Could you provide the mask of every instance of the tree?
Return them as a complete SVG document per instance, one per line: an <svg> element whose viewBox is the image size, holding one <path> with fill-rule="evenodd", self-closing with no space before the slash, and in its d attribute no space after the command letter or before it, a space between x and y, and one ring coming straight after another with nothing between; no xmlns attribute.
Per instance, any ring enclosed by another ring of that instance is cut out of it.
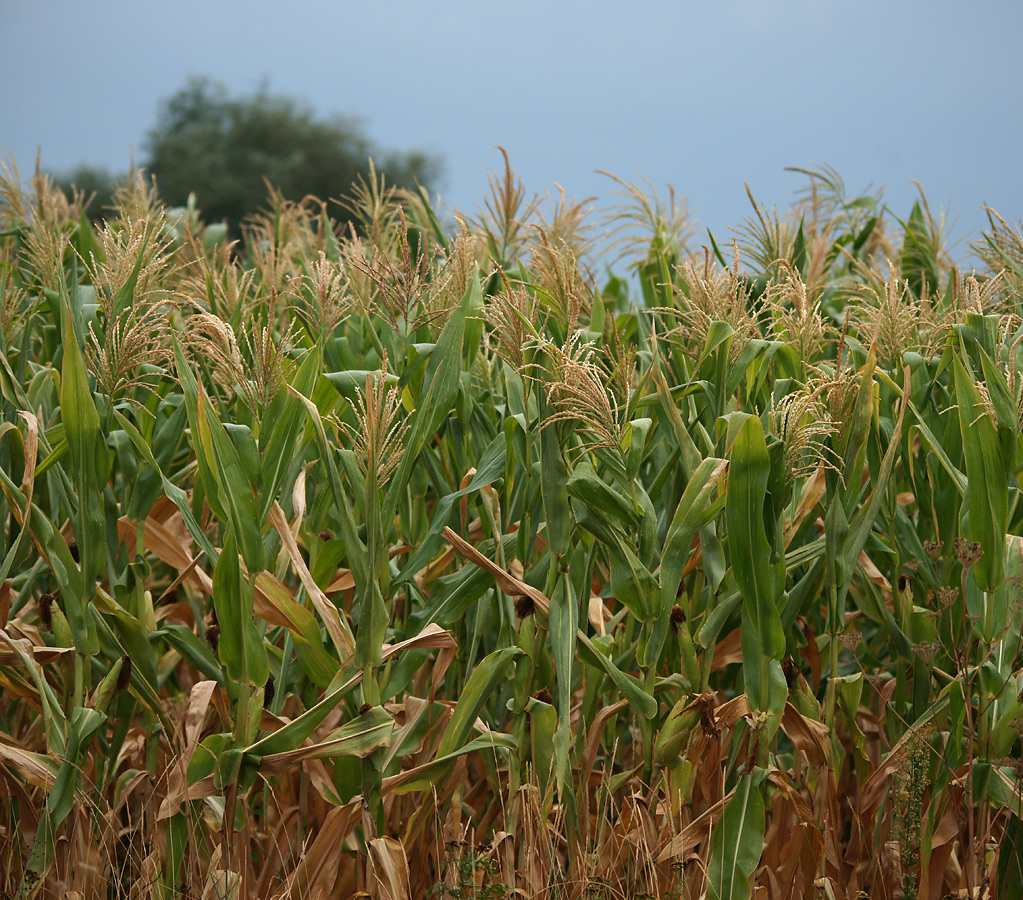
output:
<svg viewBox="0 0 1023 900"><path fill-rule="evenodd" d="M99 220L109 216L114 203L114 194L118 187L127 183L126 175L117 176L104 168L83 164L76 167L68 174L58 176L54 179L56 186L60 188L70 197L72 188L76 188L83 193L86 204L85 211L90 219Z"/></svg>
<svg viewBox="0 0 1023 900"><path fill-rule="evenodd" d="M293 98L271 95L262 89L249 97L231 98L223 86L203 78L194 78L161 105L156 126L148 134L146 168L156 179L161 197L171 206L184 205L193 191L206 222L226 220L235 236L242 221L267 202L266 179L288 199L297 201L310 194L325 200L347 196L359 176L368 176L370 155L390 185L414 187L417 182L428 187L440 176L441 160L422 152L380 152L366 136L356 121L336 116L323 120Z"/></svg>

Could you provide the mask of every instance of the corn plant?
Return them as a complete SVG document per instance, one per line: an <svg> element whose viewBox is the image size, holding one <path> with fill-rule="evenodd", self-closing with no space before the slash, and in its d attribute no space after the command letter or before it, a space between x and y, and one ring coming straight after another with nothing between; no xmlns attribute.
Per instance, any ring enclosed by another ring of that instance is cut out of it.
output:
<svg viewBox="0 0 1023 900"><path fill-rule="evenodd" d="M967 895L1021 896L1020 659L1023 510L1018 507L1023 373L1020 231L993 214L969 276L953 262L925 197L898 220L877 195L850 196L833 170L803 170L809 187L784 214L757 201L730 243L709 233L701 249L683 203L614 178L615 203L596 217L586 202L529 198L505 158L480 211L447 230L428 196L392 189L374 174L348 198L357 229L342 232L319 201L289 202L276 192L234 245L195 208L167 209L142 173L136 173L101 226L40 173L24 188L11 160L0 177L0 488L0 683L0 872L4 894L157 897L469 896L674 897ZM626 269L598 283L591 273L599 244Z"/></svg>

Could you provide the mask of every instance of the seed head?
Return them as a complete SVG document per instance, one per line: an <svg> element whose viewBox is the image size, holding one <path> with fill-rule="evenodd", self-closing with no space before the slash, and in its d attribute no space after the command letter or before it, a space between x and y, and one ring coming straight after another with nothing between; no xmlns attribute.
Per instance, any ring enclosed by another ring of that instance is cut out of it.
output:
<svg viewBox="0 0 1023 900"><path fill-rule="evenodd" d="M922 307L910 290L908 281L899 277L899 273L892 261L888 260L889 276L882 280L879 274L858 292L859 304L855 309L854 318L860 325L861 330L876 343L879 360L890 370L897 369L905 352L922 348L918 327L922 324Z"/></svg>
<svg viewBox="0 0 1023 900"><path fill-rule="evenodd" d="M329 261L324 252L320 251L316 262L308 272L298 277L289 293L292 298L292 309L304 318L313 334L331 336L341 322L349 315L353 306L353 299L348 290L348 281L344 267L340 263Z"/></svg>
<svg viewBox="0 0 1023 900"><path fill-rule="evenodd" d="M566 243L553 244L543 228L537 228L538 240L533 248L530 268L536 279L539 297L555 320L570 332L574 330L581 315L588 315L590 308L590 299L595 291L585 281L579 270L574 253Z"/></svg>
<svg viewBox="0 0 1023 900"><path fill-rule="evenodd" d="M831 418L826 400L830 384L824 380L810 383L806 388L781 398L770 416L771 430L783 443L786 476L789 482L806 477L822 466L837 472L837 456L829 446L828 438L838 430Z"/></svg>
<svg viewBox="0 0 1023 900"><path fill-rule="evenodd" d="M771 330L776 339L781 340L794 347L805 364L812 363L819 355L827 338L833 329L827 322L821 310L822 286L812 290L803 280L798 270L789 264L787 260L779 260L779 266L785 274L781 281L770 283L765 295L765 303L771 314Z"/></svg>
<svg viewBox="0 0 1023 900"><path fill-rule="evenodd" d="M387 388L387 373L388 361L385 353L379 373L367 375L365 390L357 390L355 409L357 422L354 427L345 422L337 422L341 430L349 439L355 452L357 464L364 475L374 472L379 485L383 485L398 466L404 454L402 442L410 424L401 414L403 408L400 401L398 386Z"/></svg>
<svg viewBox="0 0 1023 900"><path fill-rule="evenodd" d="M50 593L45 593L39 598L38 607L40 618L44 626L48 630L52 630L52 608L59 595L57 591Z"/></svg>
<svg viewBox="0 0 1023 900"><path fill-rule="evenodd" d="M954 548L957 558L964 569L968 569L975 565L983 555L983 551L979 542L975 541L969 543L965 538L957 537L954 542Z"/></svg>
<svg viewBox="0 0 1023 900"><path fill-rule="evenodd" d="M117 678L115 688L117 692L121 692L127 689L129 685L132 672L132 661L130 657L126 655L121 657L122 666Z"/></svg>
<svg viewBox="0 0 1023 900"><path fill-rule="evenodd" d="M519 619L524 619L533 613L535 604L532 598L527 595L523 595L515 599L514 605L516 614Z"/></svg>
<svg viewBox="0 0 1023 900"><path fill-rule="evenodd" d="M130 394L135 388L142 387L152 389L151 374L143 371L144 367L163 367L171 362L168 322L171 306L160 304L138 304L125 307L97 333L94 323L90 323L85 348L86 365L96 378L97 389L111 398L116 398Z"/></svg>
<svg viewBox="0 0 1023 900"><path fill-rule="evenodd" d="M633 353L624 353L613 359L606 348L599 354L590 342L584 342L578 332L571 335L562 348L542 336L534 345L549 361L549 367L531 366L523 372L529 377L541 380L545 388L548 402L553 411L542 424L543 429L556 422L573 421L593 439L581 449L604 448L621 455L627 421L627 383L631 382L635 358Z"/></svg>
<svg viewBox="0 0 1023 900"><path fill-rule="evenodd" d="M677 282L674 288L674 306L656 310L679 321L678 326L668 331L665 336L676 341L686 353L696 357L703 351L710 326L715 322L725 323L735 332L729 350L729 357L733 362L751 340L760 336L758 317L753 313L752 280L739 272L739 250L735 245L733 269L718 268L713 262L706 247L703 265L698 267L689 259L676 269Z"/></svg>
<svg viewBox="0 0 1023 900"><path fill-rule="evenodd" d="M484 309L484 318L492 330L489 337L498 356L514 369L521 370L527 366L525 352L530 341L538 335L532 324L538 321L539 303L535 295L524 286L511 284L505 279L505 290L493 297Z"/></svg>
<svg viewBox="0 0 1023 900"><path fill-rule="evenodd" d="M799 668L795 662L791 657L786 657L782 662L782 667L788 688L791 690L797 682L799 674Z"/></svg>

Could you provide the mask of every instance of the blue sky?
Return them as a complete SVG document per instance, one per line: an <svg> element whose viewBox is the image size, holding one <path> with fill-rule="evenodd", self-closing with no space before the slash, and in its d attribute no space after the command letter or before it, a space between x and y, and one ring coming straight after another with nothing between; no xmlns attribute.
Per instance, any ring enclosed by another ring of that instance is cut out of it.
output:
<svg viewBox="0 0 1023 900"><path fill-rule="evenodd" d="M66 170L81 162L125 170L132 146L142 159L146 131L155 121L159 103L196 74L222 81L234 95L259 88L300 98L323 116L335 113L359 117L372 140L391 149L421 148L444 156L443 203L473 213L485 195L487 173L502 164L494 144L505 146L529 193L553 191L559 182L569 197L596 194L607 203L613 186L596 168L633 180L639 172L660 188L669 181L689 202L701 225L724 235L750 211L743 183L766 205L787 206L802 180L784 167L827 163L838 170L850 190L883 186L891 210L905 216L921 182L934 209L950 206L961 239L983 227L985 202L1013 223L1023 217L1023 181L1017 167L1023 139L1023 4L1006 0L934 0L641 2L550 0L413 2L409 0L249 2L104 0L2 0L5 40L0 62L0 151L13 153L24 175L31 170L39 145L44 169Z"/></svg>

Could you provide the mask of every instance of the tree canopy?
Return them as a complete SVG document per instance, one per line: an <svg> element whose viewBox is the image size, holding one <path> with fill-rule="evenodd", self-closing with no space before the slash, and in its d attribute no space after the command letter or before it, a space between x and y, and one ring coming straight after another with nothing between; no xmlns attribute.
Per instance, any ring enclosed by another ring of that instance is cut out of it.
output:
<svg viewBox="0 0 1023 900"><path fill-rule="evenodd" d="M381 150L370 140L357 120L338 116L319 119L311 108L288 96L272 95L263 88L248 96L232 97L223 85L205 78L195 78L160 104L156 124L148 133L142 165L156 178L161 197L171 206L184 205L193 191L206 222L226 220L235 235L242 221L267 202L267 181L287 199L297 201L310 194L323 199L337 199L348 194L359 176L368 177L370 156L390 185L413 187L417 183L430 188L441 175L441 159L419 150L405 151ZM101 214L101 203L93 203L91 213ZM75 181L80 169L61 182Z"/></svg>

